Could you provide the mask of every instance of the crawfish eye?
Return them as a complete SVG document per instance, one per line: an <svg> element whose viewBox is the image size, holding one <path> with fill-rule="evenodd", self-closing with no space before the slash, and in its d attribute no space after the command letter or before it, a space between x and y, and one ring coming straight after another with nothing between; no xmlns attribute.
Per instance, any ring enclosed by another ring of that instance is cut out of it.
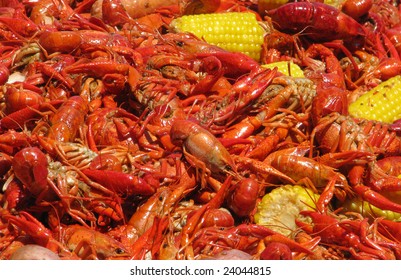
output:
<svg viewBox="0 0 401 280"><path fill-rule="evenodd" d="M115 251L116 254L123 254L126 252L124 250L120 248L116 248Z"/></svg>
<svg viewBox="0 0 401 280"><path fill-rule="evenodd" d="M223 171L227 173L233 172L234 170L232 166L230 165L225 165Z"/></svg>
<svg viewBox="0 0 401 280"><path fill-rule="evenodd" d="M183 47L184 46L184 42L182 41L177 41L176 44L178 47Z"/></svg>

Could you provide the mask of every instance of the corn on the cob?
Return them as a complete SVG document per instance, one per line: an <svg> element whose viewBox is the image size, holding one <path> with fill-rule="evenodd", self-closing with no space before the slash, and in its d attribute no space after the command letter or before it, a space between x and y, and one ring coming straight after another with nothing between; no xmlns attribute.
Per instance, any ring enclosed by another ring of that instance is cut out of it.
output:
<svg viewBox="0 0 401 280"><path fill-rule="evenodd" d="M240 52L244 53L258 61L260 58L261 46L263 43L264 30L257 21L255 14L248 12L229 12L225 13L202 14L196 15L186 15L175 19L171 22L171 26L175 32L189 32L193 34L211 44L216 45L226 50L236 52Z"/></svg>
<svg viewBox="0 0 401 280"><path fill-rule="evenodd" d="M354 102L349 105L349 112L352 117L363 118L382 122L391 123L396 120L401 118L401 75L399 75L381 83L377 86L361 96Z"/></svg>
<svg viewBox="0 0 401 280"><path fill-rule="evenodd" d="M289 237L297 228L295 221L297 219L308 219L300 217L299 216L300 211L307 210L312 210L316 207L315 202L319 197L319 195L314 193L308 189L298 185L284 185L273 190L262 198L262 200L257 207L257 211L254 216L255 221L256 223L270 228L275 231L283 234Z"/></svg>
<svg viewBox="0 0 401 280"><path fill-rule="evenodd" d="M263 64L262 67L272 69L275 67L277 67L278 71L285 75L295 77L304 77L304 74L300 67L296 64L290 61L279 61L281 62L276 62L267 64Z"/></svg>
<svg viewBox="0 0 401 280"><path fill-rule="evenodd" d="M394 212L390 210L383 210L379 208L374 206L367 202L362 200L359 198L354 198L345 202L342 206L343 210L341 210L345 213L346 212L353 212L360 213L362 216L370 218L382 217L389 220L397 221L401 221L401 214L399 213Z"/></svg>

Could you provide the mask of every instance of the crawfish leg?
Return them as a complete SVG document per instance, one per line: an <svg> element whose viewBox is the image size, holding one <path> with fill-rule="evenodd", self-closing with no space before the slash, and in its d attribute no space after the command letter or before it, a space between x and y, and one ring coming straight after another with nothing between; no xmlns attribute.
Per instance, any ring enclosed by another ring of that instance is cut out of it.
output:
<svg viewBox="0 0 401 280"><path fill-rule="evenodd" d="M283 179L289 183L293 184L297 183L290 177L276 169L270 165L257 160L256 160L235 155L232 155L233 159L240 164L249 168L256 172L266 176L271 175Z"/></svg>
<svg viewBox="0 0 401 280"><path fill-rule="evenodd" d="M367 201L373 205L381 209L386 210L390 210L394 212L401 213L401 205L390 200L377 192L374 191L368 187L363 185L355 185L357 186L353 186L353 189L360 195L362 199Z"/></svg>

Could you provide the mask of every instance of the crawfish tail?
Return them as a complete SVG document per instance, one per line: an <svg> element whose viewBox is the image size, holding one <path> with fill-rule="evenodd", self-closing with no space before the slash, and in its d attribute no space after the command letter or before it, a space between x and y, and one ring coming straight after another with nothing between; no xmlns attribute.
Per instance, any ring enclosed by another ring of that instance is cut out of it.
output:
<svg viewBox="0 0 401 280"><path fill-rule="evenodd" d="M141 195L151 195L155 192L155 188L149 184L142 178L133 175L111 170L96 170L86 169L82 171L86 176L110 190L114 191L119 194L132 195L136 194Z"/></svg>
<svg viewBox="0 0 401 280"><path fill-rule="evenodd" d="M24 127L28 122L36 119L40 119L41 115L40 112L43 112L52 108L60 106L65 100L54 100L54 101L33 105L29 107L24 108L14 112L4 117L0 121L0 127L3 129L20 129Z"/></svg>
<svg viewBox="0 0 401 280"><path fill-rule="evenodd" d="M77 132L84 121L86 115L89 110L89 107L86 101L80 96L73 96L66 100L62 105L52 117L50 121L51 121L51 126L48 137L55 140L63 142L68 142L73 141L75 137Z"/></svg>

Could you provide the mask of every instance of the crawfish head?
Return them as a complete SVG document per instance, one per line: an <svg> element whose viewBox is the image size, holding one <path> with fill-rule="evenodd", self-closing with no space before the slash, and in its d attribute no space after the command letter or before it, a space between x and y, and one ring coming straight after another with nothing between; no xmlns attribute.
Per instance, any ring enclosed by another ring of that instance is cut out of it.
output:
<svg viewBox="0 0 401 280"><path fill-rule="evenodd" d="M69 250L75 252L80 258L85 259L120 259L128 256L129 251L123 244L111 237L105 234L93 229L78 225L72 225L61 229L62 238Z"/></svg>
<svg viewBox="0 0 401 280"><path fill-rule="evenodd" d="M46 186L47 182L48 168L47 170L48 163L47 159L45 155L39 148L35 147L29 147L23 149L16 153L12 161L12 166L16 177L31 191L34 196L39 195Z"/></svg>
<svg viewBox="0 0 401 280"><path fill-rule="evenodd" d="M286 244L278 242L270 242L262 252L260 255L260 259L265 260L291 260L292 258L292 254L291 250Z"/></svg>
<svg viewBox="0 0 401 280"><path fill-rule="evenodd" d="M344 243L344 237L346 234L346 230L342 228L339 224L339 220L337 218L330 216L326 214L322 214L318 212L310 211L302 211L299 213L303 216L306 216L311 218L313 222L313 226L309 227L304 224L298 220L296 220L297 225L301 227L309 233L311 234L315 234L321 237L321 240L324 242L341 244Z"/></svg>
<svg viewBox="0 0 401 280"><path fill-rule="evenodd" d="M234 162L229 153L219 140L210 132L197 124L186 120L176 120L171 127L170 133L172 142L177 145L182 145L187 157L194 165L203 166L210 170L211 173L219 174L228 172L236 169Z"/></svg>
<svg viewBox="0 0 401 280"><path fill-rule="evenodd" d="M312 102L312 120L315 125L318 123L321 118L333 112L337 112L343 115L348 115L348 103L347 98L346 91L335 87L330 87L325 89L320 89L318 93L315 97Z"/></svg>

